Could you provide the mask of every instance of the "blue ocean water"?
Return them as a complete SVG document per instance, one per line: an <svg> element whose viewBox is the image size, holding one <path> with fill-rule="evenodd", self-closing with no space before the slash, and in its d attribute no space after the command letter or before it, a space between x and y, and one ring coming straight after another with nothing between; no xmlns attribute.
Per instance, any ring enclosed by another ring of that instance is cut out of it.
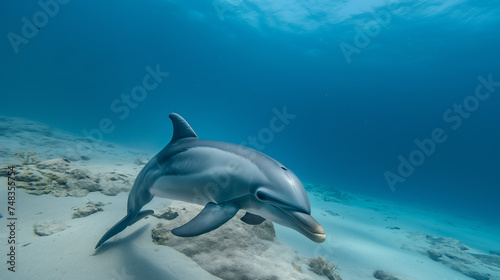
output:
<svg viewBox="0 0 500 280"><path fill-rule="evenodd" d="M0 115L17 116L39 121L89 137L118 143L154 154L172 137L168 113L177 112L187 119L201 138L245 144L263 151L288 166L305 182L430 208L441 209L498 222L500 187L500 113L500 64L498 28L500 21L500 9L497 1L342 1L298 1L276 2L254 1L43 1L2 1L0 23L3 38L0 44Z"/></svg>

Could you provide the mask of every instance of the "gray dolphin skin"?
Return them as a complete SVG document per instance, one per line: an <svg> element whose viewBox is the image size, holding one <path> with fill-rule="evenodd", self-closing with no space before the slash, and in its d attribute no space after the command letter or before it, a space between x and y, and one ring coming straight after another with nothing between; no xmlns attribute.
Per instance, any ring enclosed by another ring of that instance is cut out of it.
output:
<svg viewBox="0 0 500 280"><path fill-rule="evenodd" d="M325 230L311 215L310 203L303 185L293 172L274 159L260 152L244 146L229 143L199 139L193 129L180 115L173 113L169 115L173 125L173 135L171 141L147 163L138 175L128 197L127 215L104 234L97 244L96 249L106 241L137 221L148 215L153 214L153 210L140 211L155 196L204 205L206 206L197 216L185 224L172 230L173 235L184 237L197 236L216 229L228 221L241 209L247 212L241 219L245 223L256 225L261 223L267 219L295 230L317 243L325 242Z"/></svg>

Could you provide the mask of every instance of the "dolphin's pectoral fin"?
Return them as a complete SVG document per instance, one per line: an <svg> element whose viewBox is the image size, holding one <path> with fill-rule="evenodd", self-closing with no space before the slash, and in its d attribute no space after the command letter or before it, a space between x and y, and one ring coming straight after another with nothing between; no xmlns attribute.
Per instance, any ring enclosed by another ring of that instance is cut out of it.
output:
<svg viewBox="0 0 500 280"><path fill-rule="evenodd" d="M241 218L241 221L251 225L258 225L265 221L265 218L262 217L248 212Z"/></svg>
<svg viewBox="0 0 500 280"><path fill-rule="evenodd" d="M217 204L209 201L201 212L189 222L180 227L173 229L172 232L174 235L184 237L191 237L200 235L211 231L219 227L225 223L229 220L238 212L239 208L232 204Z"/></svg>
<svg viewBox="0 0 500 280"><path fill-rule="evenodd" d="M101 239L100 239L95 248L96 249L102 244L109 239L122 231L129 226L133 224L146 216L153 214L155 212L152 210L147 210L139 212L133 219L130 214L126 216L105 233Z"/></svg>

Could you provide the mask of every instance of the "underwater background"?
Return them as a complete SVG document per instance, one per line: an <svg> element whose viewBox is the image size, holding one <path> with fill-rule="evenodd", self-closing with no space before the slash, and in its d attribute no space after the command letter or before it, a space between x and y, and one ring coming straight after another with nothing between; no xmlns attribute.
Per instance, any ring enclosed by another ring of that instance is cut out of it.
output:
<svg viewBox="0 0 500 280"><path fill-rule="evenodd" d="M346 191L458 214L498 223L500 210L500 113L500 36L500 6L498 1L168 1L62 1L1 1L0 6L0 26L3 36L0 45L0 115L21 117L38 121L91 138L113 142L154 154L167 144L171 136L169 113L176 112L185 117L201 138L244 144L260 150L288 166L303 182L338 188Z"/></svg>

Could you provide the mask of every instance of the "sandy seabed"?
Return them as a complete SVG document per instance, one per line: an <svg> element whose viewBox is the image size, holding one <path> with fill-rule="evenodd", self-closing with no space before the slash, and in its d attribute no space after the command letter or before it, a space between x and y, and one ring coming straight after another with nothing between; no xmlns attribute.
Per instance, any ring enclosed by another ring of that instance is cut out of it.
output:
<svg viewBox="0 0 500 280"><path fill-rule="evenodd" d="M304 279L467 280L500 280L500 226L460 217L418 209L342 192L328 186L306 185L312 207L312 214L325 229L327 236L326 243L316 244L293 230L266 222L258 226L246 225L236 217L218 229L199 237L183 238L173 236L170 231L196 215L202 208L196 205L156 197L145 209L153 209L156 214L134 224L95 250L96 243L107 230L125 215L128 192L137 174L151 155L127 149L111 143L95 143L63 131L53 129L46 125L24 119L1 117L0 122L0 176L0 254L5 261L0 269L0 279ZM8 165L15 165L17 187L13 205L8 204ZM15 246L15 263L9 262L12 244ZM9 212L8 206L14 207L13 216ZM13 234L9 227L15 221Z"/></svg>

